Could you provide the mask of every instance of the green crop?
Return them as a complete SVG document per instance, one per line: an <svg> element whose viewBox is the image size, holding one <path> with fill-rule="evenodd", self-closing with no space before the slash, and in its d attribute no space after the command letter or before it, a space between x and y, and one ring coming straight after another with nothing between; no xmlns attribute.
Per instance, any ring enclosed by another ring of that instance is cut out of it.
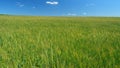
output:
<svg viewBox="0 0 120 68"><path fill-rule="evenodd" d="M108 17L47 17L17 16L0 16L0 68L120 68L120 18Z"/></svg>

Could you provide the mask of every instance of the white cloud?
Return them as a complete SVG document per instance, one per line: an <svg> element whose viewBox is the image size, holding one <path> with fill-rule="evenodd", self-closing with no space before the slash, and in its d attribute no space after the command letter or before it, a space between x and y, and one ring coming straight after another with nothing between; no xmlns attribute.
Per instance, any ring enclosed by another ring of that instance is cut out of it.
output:
<svg viewBox="0 0 120 68"><path fill-rule="evenodd" d="M87 6L86 7L96 6L95 5L94 3L90 3L85 5Z"/></svg>
<svg viewBox="0 0 120 68"><path fill-rule="evenodd" d="M32 8L35 9L37 7L33 6Z"/></svg>
<svg viewBox="0 0 120 68"><path fill-rule="evenodd" d="M58 5L60 3L56 1L46 1L46 4L54 5Z"/></svg>
<svg viewBox="0 0 120 68"><path fill-rule="evenodd" d="M87 15L87 12L83 12L83 15Z"/></svg>
<svg viewBox="0 0 120 68"><path fill-rule="evenodd" d="M16 2L16 5L20 5L21 3L20 2Z"/></svg>
<svg viewBox="0 0 120 68"><path fill-rule="evenodd" d="M20 5L18 6L20 7L24 7L24 5L22 4Z"/></svg>
<svg viewBox="0 0 120 68"><path fill-rule="evenodd" d="M16 2L16 5L20 7L24 7L26 5L22 4L20 3L22 2Z"/></svg>
<svg viewBox="0 0 120 68"><path fill-rule="evenodd" d="M71 16L76 16L78 14L73 13L69 13L66 15Z"/></svg>

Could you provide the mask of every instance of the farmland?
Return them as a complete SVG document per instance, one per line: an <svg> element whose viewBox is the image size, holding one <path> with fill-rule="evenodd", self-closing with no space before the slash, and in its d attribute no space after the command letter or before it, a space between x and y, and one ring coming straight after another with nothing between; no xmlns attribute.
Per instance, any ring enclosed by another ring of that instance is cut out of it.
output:
<svg viewBox="0 0 120 68"><path fill-rule="evenodd" d="M3 68L120 68L120 18L110 17L48 17L20 16L2 16L1 14L0 19L0 67Z"/></svg>

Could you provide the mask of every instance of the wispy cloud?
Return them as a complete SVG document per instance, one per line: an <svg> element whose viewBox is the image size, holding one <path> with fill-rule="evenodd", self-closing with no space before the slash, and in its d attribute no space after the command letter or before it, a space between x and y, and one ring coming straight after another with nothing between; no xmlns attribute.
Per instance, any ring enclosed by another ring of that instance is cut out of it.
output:
<svg viewBox="0 0 120 68"><path fill-rule="evenodd" d="M18 6L20 7L24 7L24 5L22 4L20 5Z"/></svg>
<svg viewBox="0 0 120 68"><path fill-rule="evenodd" d="M60 3L57 1L46 1L46 4L54 5L58 5Z"/></svg>
<svg viewBox="0 0 120 68"><path fill-rule="evenodd" d="M20 2L16 2L16 5L20 7L24 7L25 5Z"/></svg>
<svg viewBox="0 0 120 68"><path fill-rule="evenodd" d="M86 8L87 7L95 6L95 3L88 3L90 4L86 4Z"/></svg>
<svg viewBox="0 0 120 68"><path fill-rule="evenodd" d="M37 7L33 6L32 8L35 9Z"/></svg>
<svg viewBox="0 0 120 68"><path fill-rule="evenodd" d="M87 15L87 12L84 12L81 14L86 15Z"/></svg>
<svg viewBox="0 0 120 68"><path fill-rule="evenodd" d="M21 2L16 2L16 5L19 5L20 3Z"/></svg>
<svg viewBox="0 0 120 68"><path fill-rule="evenodd" d="M69 13L66 15L71 16L76 16L78 14L74 13Z"/></svg>

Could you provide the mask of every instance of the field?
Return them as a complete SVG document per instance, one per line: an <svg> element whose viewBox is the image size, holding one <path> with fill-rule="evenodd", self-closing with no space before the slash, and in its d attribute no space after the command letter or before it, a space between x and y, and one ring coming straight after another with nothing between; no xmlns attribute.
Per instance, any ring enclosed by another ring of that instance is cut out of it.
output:
<svg viewBox="0 0 120 68"><path fill-rule="evenodd" d="M0 68L120 68L120 18L110 17L42 17L22 16L2 16L1 14L0 19Z"/></svg>

